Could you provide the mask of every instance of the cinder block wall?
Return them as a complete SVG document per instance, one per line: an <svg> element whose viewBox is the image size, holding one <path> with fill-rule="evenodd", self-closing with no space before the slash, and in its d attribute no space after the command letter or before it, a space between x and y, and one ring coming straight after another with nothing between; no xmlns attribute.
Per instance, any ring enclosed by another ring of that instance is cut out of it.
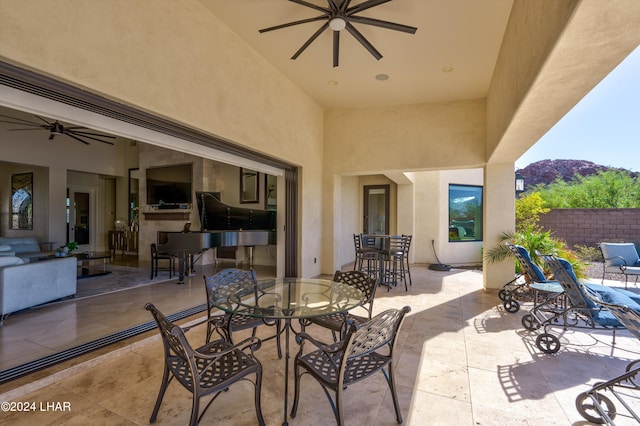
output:
<svg viewBox="0 0 640 426"><path fill-rule="evenodd" d="M582 245L596 247L599 242L640 242L640 209L554 209L540 217L540 225L546 230L550 230L554 238L565 241L568 246Z"/></svg>

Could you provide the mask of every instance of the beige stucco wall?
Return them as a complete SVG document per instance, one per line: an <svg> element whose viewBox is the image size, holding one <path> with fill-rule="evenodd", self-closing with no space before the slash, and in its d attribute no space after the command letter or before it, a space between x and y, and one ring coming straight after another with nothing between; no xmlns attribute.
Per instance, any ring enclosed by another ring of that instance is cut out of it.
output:
<svg viewBox="0 0 640 426"><path fill-rule="evenodd" d="M313 264L313 257L320 257L322 199L315 194L321 193L323 122L322 109L249 47L197 1L182 0L177 8L174 0L116 1L93 2L76 0L39 1L1 0L0 5L0 60L31 69L54 78L204 131L302 167L300 184L301 204L299 223L301 234L299 244L300 272L304 277L320 273L320 262ZM62 21L65 25L49 25Z"/></svg>
<svg viewBox="0 0 640 426"><path fill-rule="evenodd" d="M325 145L324 149L327 172L339 174L371 174L381 171L406 171L463 167L471 165L481 166L485 159L485 100L465 101L409 105L380 108L327 111L325 115Z"/></svg>
<svg viewBox="0 0 640 426"><path fill-rule="evenodd" d="M0 0L0 59L218 136L300 166L300 273L305 276L332 271L342 255L335 256L332 235L351 235L338 225L336 205L345 197L335 197L341 182L337 177L377 174L386 171L413 171L478 167L494 162L497 168L486 175L486 183L511 183L512 163L640 42L640 2L633 0L516 0L488 97L476 100L325 112L249 47L195 0L174 0L104 1L66 0L48 1ZM514 217L502 217L504 203L513 200L508 191L491 193L485 208L503 221ZM497 222L485 228L487 239L493 238L489 230L499 229ZM328 260L321 264L312 262L318 257ZM50 192L60 194L61 188L51 187ZM52 169L52 177L62 174Z"/></svg>
<svg viewBox="0 0 640 426"><path fill-rule="evenodd" d="M612 0L608 1L592 0L519 0L514 3L487 99L487 161L499 163L511 162L518 158L585 96L596 85L640 44L640 2L633 0Z"/></svg>
<svg viewBox="0 0 640 426"><path fill-rule="evenodd" d="M334 240L325 239L323 247L323 257L334 262L323 267L326 273L341 266L347 259L338 253L348 253L347 246L352 247L352 233L362 232L361 203L358 212L358 230L342 228L344 211L339 208L334 192L338 191L335 176L364 174L360 187L365 184L392 183L392 190L390 220L390 230L392 234L400 232L413 233L414 227L413 222L419 220L404 212L399 216L395 183L381 175L374 179L368 176L385 171L408 171L446 168L455 169L471 164L479 167L484 163L485 119L485 104L483 100L466 101L411 105L355 110L332 110L325 113L325 157L324 202L331 217L325 217L325 228L334 236ZM402 209L411 208L413 190L410 184L401 185ZM427 208L431 209L438 204L431 203ZM422 211L416 201L416 211ZM423 242L414 240L411 244L420 244ZM346 199L344 193L337 200ZM362 189L357 197L362 200Z"/></svg>

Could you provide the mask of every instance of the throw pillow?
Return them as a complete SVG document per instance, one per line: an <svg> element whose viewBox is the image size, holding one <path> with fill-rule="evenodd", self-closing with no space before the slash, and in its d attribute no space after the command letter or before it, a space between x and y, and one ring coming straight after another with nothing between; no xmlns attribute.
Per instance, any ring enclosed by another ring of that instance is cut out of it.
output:
<svg viewBox="0 0 640 426"><path fill-rule="evenodd" d="M21 258L13 256L0 256L0 267L11 266L19 265L24 264L24 262Z"/></svg>

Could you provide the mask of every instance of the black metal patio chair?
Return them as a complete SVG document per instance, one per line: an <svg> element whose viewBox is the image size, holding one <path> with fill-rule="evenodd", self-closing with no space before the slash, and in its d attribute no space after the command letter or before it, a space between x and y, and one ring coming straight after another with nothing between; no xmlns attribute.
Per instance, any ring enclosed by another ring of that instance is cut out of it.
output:
<svg viewBox="0 0 640 426"><path fill-rule="evenodd" d="M345 325L350 321L357 324L363 323L371 319L373 310L373 305L375 293L378 283L377 278L370 277L366 272L358 271L347 271L343 272L338 270L334 273L333 281L340 282L347 284L362 291L365 297L365 301L362 307L366 312L368 316L355 315L349 311L346 315L341 313L334 314L311 318L307 322L318 325L331 330L335 341L337 341L337 331L342 337L346 331ZM346 317L349 320L345 321Z"/></svg>
<svg viewBox="0 0 640 426"><path fill-rule="evenodd" d="M259 339L251 337L235 345L223 339L216 340L194 349L190 345L182 328L172 323L152 304L148 303L144 306L153 316L158 326L163 341L165 362L164 367L164 372L158 396L150 420L150 424L155 422L165 393L170 382L174 378L186 389L192 393L192 408L189 425L197 425L215 399L233 384L241 380L246 380L254 384L255 393L254 398L258 424L265 425L261 410L260 399L262 376L262 367L260 363L253 355L253 351L258 349L261 343ZM210 394L215 394L200 413L199 407L201 398ZM255 379L249 378L255 374Z"/></svg>
<svg viewBox="0 0 640 426"><path fill-rule="evenodd" d="M273 336L261 339L264 341L275 338L279 359L282 355L280 338L281 332L281 320L267 320L246 315L235 315L228 313L219 314L215 313L216 309L213 302L216 298L227 297L235 292L234 285L245 282L256 282L257 278L254 270L243 270L232 268L228 268L221 271L213 275L204 275L204 279L207 298L207 314L208 318L207 325L206 341L209 342L213 333L216 332L229 341L233 343L233 332L238 331L252 329L252 335L255 336L258 327L264 325L276 328ZM223 323L219 324L221 318Z"/></svg>
<svg viewBox="0 0 640 426"><path fill-rule="evenodd" d="M340 342L327 345L316 340L304 332L297 335L300 348L295 360L295 395L291 413L292 419L296 416L299 400L302 375L308 374L318 381L330 402L338 425L344 425L344 412L341 394L351 385L370 376L379 371L383 373L389 386L394 405L397 423L403 423L398 401L393 372L393 358L397 335L406 314L410 311L410 307L406 306L401 309L389 309L375 316L370 320L360 325L351 324L346 336ZM310 353L304 353L304 344L307 340L318 348ZM330 390L334 392L335 398L331 398Z"/></svg>

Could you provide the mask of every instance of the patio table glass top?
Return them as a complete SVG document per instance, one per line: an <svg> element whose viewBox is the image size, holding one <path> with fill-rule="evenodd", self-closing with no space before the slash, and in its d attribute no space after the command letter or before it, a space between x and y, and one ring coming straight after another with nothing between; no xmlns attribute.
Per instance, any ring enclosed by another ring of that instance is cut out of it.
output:
<svg viewBox="0 0 640 426"><path fill-rule="evenodd" d="M303 278L273 278L251 282L238 283L222 288L211 296L213 305L228 313L252 316L261 318L278 319L308 318L344 312L364 304L364 295L360 290L343 283L323 279Z"/></svg>

